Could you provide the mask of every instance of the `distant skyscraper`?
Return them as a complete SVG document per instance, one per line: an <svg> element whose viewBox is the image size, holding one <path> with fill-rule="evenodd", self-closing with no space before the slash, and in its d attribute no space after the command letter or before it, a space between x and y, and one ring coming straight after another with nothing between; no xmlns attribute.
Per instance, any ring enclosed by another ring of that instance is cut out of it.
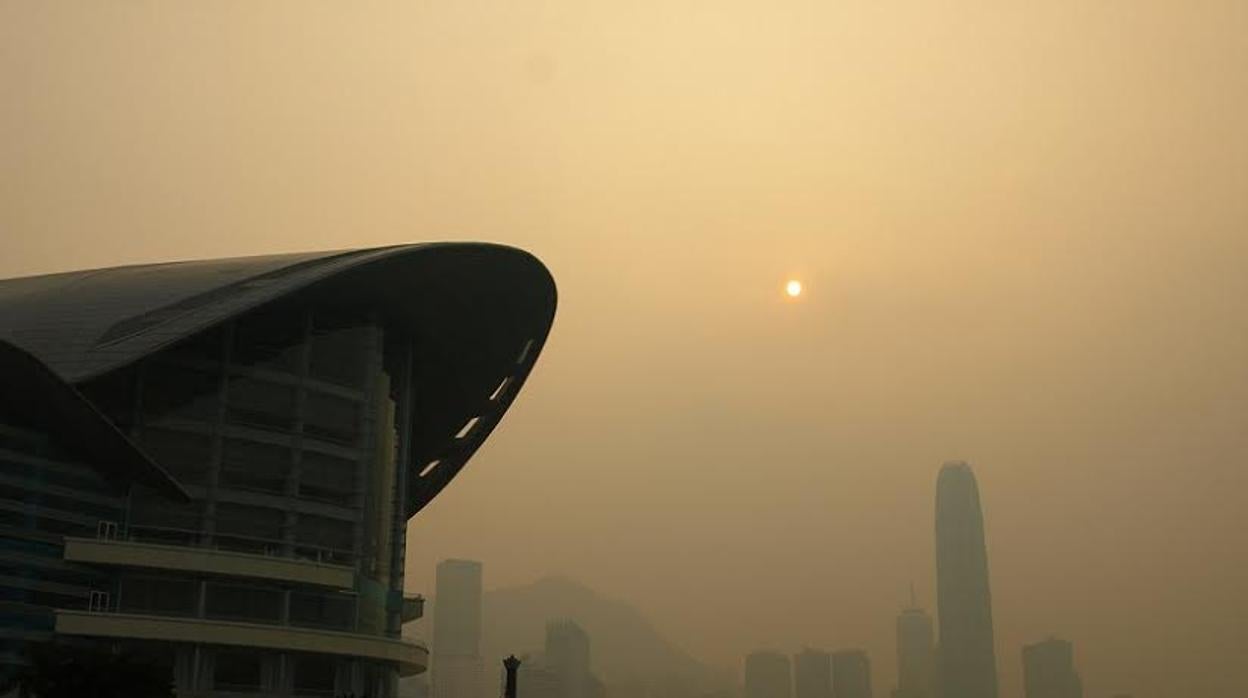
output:
<svg viewBox="0 0 1248 698"><path fill-rule="evenodd" d="M590 671L590 638L582 627L572 620L560 620L547 623L544 659L557 678L560 692L559 698L594 698L595 681Z"/></svg>
<svg viewBox="0 0 1248 698"><path fill-rule="evenodd" d="M915 607L912 599L911 607L904 610L898 618L896 627L897 637L898 685L893 694L894 698L935 698L935 650L933 624L929 615L920 608Z"/></svg>
<svg viewBox="0 0 1248 698"><path fill-rule="evenodd" d="M1073 658L1073 648L1070 642L1057 639L1050 639L1039 643L1025 646L1022 653L1024 678L1025 698L1082 698L1083 694L1081 680L1075 670Z"/></svg>
<svg viewBox="0 0 1248 698"><path fill-rule="evenodd" d="M792 698L790 664L788 657L780 653L768 651L757 651L747 656L745 664L745 698Z"/></svg>
<svg viewBox="0 0 1248 698"><path fill-rule="evenodd" d="M480 654L482 591L482 566L480 562L451 559L437 565L432 658L432 698L485 698L484 666Z"/></svg>
<svg viewBox="0 0 1248 698"><path fill-rule="evenodd" d="M832 698L832 674L831 655L826 652L807 648L794 656L793 672L794 676L794 698Z"/></svg>
<svg viewBox="0 0 1248 698"><path fill-rule="evenodd" d="M833 694L835 698L871 698L872 694L870 675L870 666L867 654L860 650L846 650L832 653L832 664Z"/></svg>
<svg viewBox="0 0 1248 698"><path fill-rule="evenodd" d="M536 657L526 656L523 660L518 672L518 698L559 698L562 694L562 685L555 670L546 664L544 656Z"/></svg>
<svg viewBox="0 0 1248 698"><path fill-rule="evenodd" d="M969 464L951 461L943 467L938 478L936 504L936 550L939 634L939 678L941 698L997 698L998 690L987 558L982 513L977 485Z"/></svg>

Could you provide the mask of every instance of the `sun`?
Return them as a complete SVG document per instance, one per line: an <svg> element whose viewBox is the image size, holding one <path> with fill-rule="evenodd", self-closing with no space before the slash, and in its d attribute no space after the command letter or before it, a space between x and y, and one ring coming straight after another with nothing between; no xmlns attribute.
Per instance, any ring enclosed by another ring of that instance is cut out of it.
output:
<svg viewBox="0 0 1248 698"><path fill-rule="evenodd" d="M785 284L785 293L791 298L798 298L803 292L803 286L800 280L792 279Z"/></svg>

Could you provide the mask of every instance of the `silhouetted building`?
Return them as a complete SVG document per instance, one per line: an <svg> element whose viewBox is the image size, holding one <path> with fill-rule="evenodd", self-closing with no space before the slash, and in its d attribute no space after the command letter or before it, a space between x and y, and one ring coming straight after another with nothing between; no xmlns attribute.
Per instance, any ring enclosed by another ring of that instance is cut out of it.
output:
<svg viewBox="0 0 1248 698"><path fill-rule="evenodd" d="M590 638L583 628L574 621L566 619L548 622L546 629L544 661L554 671L558 681L560 690L559 698L594 698L596 682L590 671Z"/></svg>
<svg viewBox="0 0 1248 698"><path fill-rule="evenodd" d="M562 684L556 671L545 662L544 655L538 656L525 655L522 659L517 675L518 681L518 698L560 698L563 693Z"/></svg>
<svg viewBox="0 0 1248 698"><path fill-rule="evenodd" d="M867 654L860 650L845 650L832 653L833 694L835 698L871 698L872 694L869 661Z"/></svg>
<svg viewBox="0 0 1248 698"><path fill-rule="evenodd" d="M793 659L794 693L795 698L832 698L832 671L831 656L828 652L807 648L795 655Z"/></svg>
<svg viewBox="0 0 1248 698"><path fill-rule="evenodd" d="M894 698L935 698L935 668L936 656L933 626L930 616L923 610L912 605L900 614L896 622L897 644L898 678L897 687L893 694Z"/></svg>
<svg viewBox="0 0 1248 698"><path fill-rule="evenodd" d="M606 689L591 670L590 638L583 628L573 620L556 620L547 623L544 651L538 654L524 656L519 671L519 698L603 698Z"/></svg>
<svg viewBox="0 0 1248 698"><path fill-rule="evenodd" d="M451 559L440 562L436 569L436 594L434 610L432 685L432 698L486 698L484 663L480 653L483 585L482 564L476 561Z"/></svg>
<svg viewBox="0 0 1248 698"><path fill-rule="evenodd" d="M757 651L747 656L745 663L745 698L792 698L792 682L790 662L787 656L774 651Z"/></svg>
<svg viewBox="0 0 1248 698"><path fill-rule="evenodd" d="M1082 698L1083 693L1081 680L1074 667L1073 647L1070 642L1058 639L1049 639L1042 642L1025 646L1022 652L1025 698Z"/></svg>
<svg viewBox="0 0 1248 698"><path fill-rule="evenodd" d="M495 426L528 373L554 317L554 285L544 267L527 253L497 246L450 244L131 266L0 281L0 467L7 484L0 493L0 548L12 552L0 577L0 674L15 671L28 644L62 637L143 656L167 667L179 695L395 695L398 676L422 673L429 662L426 647L400 637L401 623L420 617L420 598L403 596L406 523L441 491Z"/></svg>
<svg viewBox="0 0 1248 698"><path fill-rule="evenodd" d="M433 650L435 657L442 654L479 656L481 647L483 583L483 566L479 561L448 559L439 563L436 568L436 604L434 610Z"/></svg>
<svg viewBox="0 0 1248 698"><path fill-rule="evenodd" d="M988 569L983 520L977 483L969 465L963 462L952 462L944 465L938 478L936 501L936 548L939 637L940 648L938 672L941 698L997 698L998 689Z"/></svg>

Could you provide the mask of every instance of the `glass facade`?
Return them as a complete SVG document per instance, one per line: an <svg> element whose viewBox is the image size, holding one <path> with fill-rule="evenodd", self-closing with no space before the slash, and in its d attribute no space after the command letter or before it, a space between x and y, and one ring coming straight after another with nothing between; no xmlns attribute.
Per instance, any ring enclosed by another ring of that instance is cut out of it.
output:
<svg viewBox="0 0 1248 698"><path fill-rule="evenodd" d="M189 491L193 501L182 504L139 486L110 495L54 501L57 490L41 489L42 504L74 512L73 520L47 524L55 532L94 538L103 525L116 540L282 558L353 570L353 588L336 589L273 579L195 575L175 570L122 568L94 573L99 577L81 588L76 607L87 608L90 587L107 590L108 610L116 613L399 637L405 520L397 458L410 380L404 373L411 349L406 338L390 335L376 316L300 305L277 305L247 314L80 386L83 393ZM382 696L396 672L393 665L356 659L210 646L174 647L171 660L196 691L329 696L366 684ZM68 469L57 469L40 477L74 477ZM97 484L89 468L76 475ZM59 547L49 557L60 560Z"/></svg>
<svg viewBox="0 0 1248 698"><path fill-rule="evenodd" d="M424 646L401 640L401 622L420 618L420 604L402 596L406 522L451 481L506 410L551 325L555 288L545 268L528 254L497 246L453 244L147 265L2 281L0 336L0 579L0 685L32 640L136 651L169 667L180 694L217 698L246 694L392 697L398 672L423 672L429 657Z"/></svg>
<svg viewBox="0 0 1248 698"><path fill-rule="evenodd" d="M252 312L147 358L140 363L89 382L82 390L194 495L194 504L172 505L156 495L139 490L132 493L121 530L128 539L212 547L268 555L306 558L334 564L356 565L367 552L375 581L393 585L400 581L375 577L393 569L394 546L381 550L375 543L403 527L397 519L398 469L392 461L400 423L397 413L407 382L401 372L407 342L387 338L383 324L365 314L281 305Z"/></svg>
<svg viewBox="0 0 1248 698"><path fill-rule="evenodd" d="M93 567L68 563L63 560L63 536L97 536L101 520L118 520L125 507L123 493L103 480L96 471L61 449L41 427L22 422L20 415L0 413L0 682L15 673L22 662L25 643L52 637L55 608L87 610L105 600L99 595L111 588L109 574Z"/></svg>

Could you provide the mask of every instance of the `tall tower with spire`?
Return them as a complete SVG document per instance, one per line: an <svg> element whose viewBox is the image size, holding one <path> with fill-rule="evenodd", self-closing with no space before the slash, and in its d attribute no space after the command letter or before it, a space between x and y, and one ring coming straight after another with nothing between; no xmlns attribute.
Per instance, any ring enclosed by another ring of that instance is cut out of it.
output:
<svg viewBox="0 0 1248 698"><path fill-rule="evenodd" d="M898 617L896 622L898 675L897 686L893 693L893 698L935 698L935 668L936 654L932 618L919 606L911 584L910 604Z"/></svg>
<svg viewBox="0 0 1248 698"><path fill-rule="evenodd" d="M937 483L936 508L936 544L940 695L944 698L998 698L998 689L988 569L982 512L977 484L970 466L964 462L948 462L941 468Z"/></svg>

